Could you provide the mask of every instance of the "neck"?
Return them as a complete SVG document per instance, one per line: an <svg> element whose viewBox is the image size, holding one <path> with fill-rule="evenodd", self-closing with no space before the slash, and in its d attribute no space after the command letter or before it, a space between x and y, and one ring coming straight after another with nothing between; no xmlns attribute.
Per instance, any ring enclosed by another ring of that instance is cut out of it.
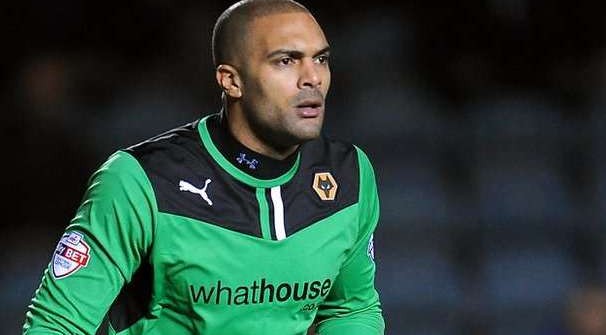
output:
<svg viewBox="0 0 606 335"><path fill-rule="evenodd" d="M298 149L299 144L283 147L271 144L261 138L251 129L250 124L246 119L240 105L231 105L225 109L228 112L223 114L229 130L234 138L243 145L251 150L277 160L282 160L290 156Z"/></svg>
<svg viewBox="0 0 606 335"><path fill-rule="evenodd" d="M240 170L256 178L263 179L273 179L285 174L292 168L296 161L298 154L296 151L283 159L276 159L250 149L237 140L232 134L228 127L226 120L217 115L209 118L206 122L206 126L213 142L224 157Z"/></svg>

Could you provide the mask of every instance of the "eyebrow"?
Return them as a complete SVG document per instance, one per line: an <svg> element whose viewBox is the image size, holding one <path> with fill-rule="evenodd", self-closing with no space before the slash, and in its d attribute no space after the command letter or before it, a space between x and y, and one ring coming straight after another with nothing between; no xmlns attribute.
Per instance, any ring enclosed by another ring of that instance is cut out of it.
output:
<svg viewBox="0 0 606 335"><path fill-rule="evenodd" d="M290 56L294 58L302 58L304 55L304 53L298 50L286 49L279 49L269 53L266 58L272 58L276 56L277 55L281 55L281 54ZM328 46L322 49L312 56L315 57L324 54L329 54L330 52L330 47Z"/></svg>

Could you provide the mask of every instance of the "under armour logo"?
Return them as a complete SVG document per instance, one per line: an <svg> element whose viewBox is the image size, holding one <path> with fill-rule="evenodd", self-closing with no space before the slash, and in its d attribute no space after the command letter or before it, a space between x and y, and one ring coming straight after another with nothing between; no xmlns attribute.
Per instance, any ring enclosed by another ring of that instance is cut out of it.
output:
<svg viewBox="0 0 606 335"><path fill-rule="evenodd" d="M181 180L180 179L179 186L179 190L182 191L186 191L200 195L208 204L210 206L214 205L213 204L206 192L208 185L211 181L211 179L206 179L204 187L200 189L194 186L188 182Z"/></svg>
<svg viewBox="0 0 606 335"><path fill-rule="evenodd" d="M253 169L254 171L259 163L259 161L258 160L253 158L249 160L249 159L246 158L246 154L244 153L239 153L239 155L236 159L237 162L241 164L245 164L247 165L249 169Z"/></svg>

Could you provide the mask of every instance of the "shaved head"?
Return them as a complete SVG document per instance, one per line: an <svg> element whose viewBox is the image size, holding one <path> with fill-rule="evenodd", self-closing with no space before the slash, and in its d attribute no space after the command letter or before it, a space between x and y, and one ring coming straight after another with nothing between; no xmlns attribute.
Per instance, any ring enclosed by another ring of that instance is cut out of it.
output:
<svg viewBox="0 0 606 335"><path fill-rule="evenodd" d="M216 68L215 76L222 93L223 111L230 131L238 141L254 151L279 159L283 159L294 152L299 145L320 135L324 114L324 101L330 85L329 44L318 22L304 6L292 0L243 0L228 8L218 19L213 32L213 57Z"/></svg>
<svg viewBox="0 0 606 335"><path fill-rule="evenodd" d="M291 0L242 0L231 6L220 15L213 29L212 44L212 49L214 65L227 64L234 65L239 64L242 60L240 55L246 48L245 42L247 41L248 28L251 22L257 18L269 15L282 13L301 12L310 13L307 8L295 1Z"/></svg>

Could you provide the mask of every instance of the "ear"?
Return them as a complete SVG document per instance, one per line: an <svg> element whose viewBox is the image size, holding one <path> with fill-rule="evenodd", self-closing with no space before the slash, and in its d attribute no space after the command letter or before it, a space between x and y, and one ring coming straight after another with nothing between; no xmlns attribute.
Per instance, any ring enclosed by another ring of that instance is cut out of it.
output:
<svg viewBox="0 0 606 335"><path fill-rule="evenodd" d="M216 80L220 87L227 96L234 98L239 98L242 96L241 81L237 69L230 65L224 64L220 64L216 69Z"/></svg>

